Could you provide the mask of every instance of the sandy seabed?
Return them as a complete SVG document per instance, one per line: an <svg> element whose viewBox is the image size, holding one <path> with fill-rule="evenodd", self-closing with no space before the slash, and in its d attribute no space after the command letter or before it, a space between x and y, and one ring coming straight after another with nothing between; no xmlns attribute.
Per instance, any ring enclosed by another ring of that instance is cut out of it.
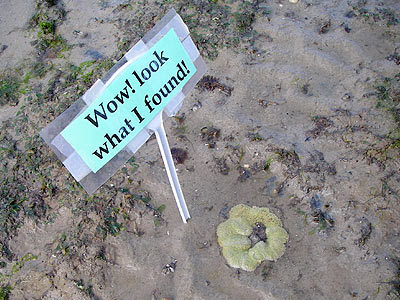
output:
<svg viewBox="0 0 400 300"><path fill-rule="evenodd" d="M61 187L64 182L75 182L62 165L52 158L52 177L59 191L54 195L44 194L40 198L48 207L46 213L37 220L26 215L17 229L9 237L8 246L12 256L2 258L7 264L1 273L10 274L13 265L29 253L36 255L5 281L11 285L10 299L102 299L106 300L151 299L197 300L326 299L398 299L394 288L399 275L400 239L400 160L398 148L390 147L389 136L396 126L392 113L377 107L377 85L400 72L400 25L386 23L399 18L400 1L300 1L296 4L274 0L264 2L271 13L256 18L253 28L257 33L252 50L221 48L215 61L205 58L209 77L186 98L178 118L166 120L165 125L171 147L187 150L188 158L176 166L192 219L185 226L181 221L155 139L148 141L135 155L136 173L117 172L99 191L97 202L88 209L73 202L84 198L82 190L76 197ZM216 240L216 226L226 219L229 208L241 203L268 208L280 217L290 236L285 253L277 262L264 262L252 273L228 267ZM116 8L130 1L86 1L64 0L65 19L56 29L72 47L61 57L45 58L61 71L70 63L78 65L86 61L111 57L120 47L121 22L130 13ZM37 33L26 25L35 11L35 1L0 2L0 26L1 46L0 67L4 70L16 67L28 57L36 57L37 51L32 41ZM115 211L125 211L115 219L125 225L118 233L99 238L97 225L105 215L97 213L111 200ZM7 104L0 107L0 120L5 123L13 119L27 98L23 96L17 106ZM148 203L134 200L118 187L149 192L152 200ZM153 1L145 2L133 8L150 11L155 23L162 17ZM36 88L50 83L50 74L31 81ZM26 184L33 197L44 189ZM57 115L37 123L37 132ZM49 148L42 142L41 149L51 158ZM110 198L103 198L102 192L114 190ZM162 214L155 209L165 204ZM63 94L59 94L56 101L63 102Z"/></svg>

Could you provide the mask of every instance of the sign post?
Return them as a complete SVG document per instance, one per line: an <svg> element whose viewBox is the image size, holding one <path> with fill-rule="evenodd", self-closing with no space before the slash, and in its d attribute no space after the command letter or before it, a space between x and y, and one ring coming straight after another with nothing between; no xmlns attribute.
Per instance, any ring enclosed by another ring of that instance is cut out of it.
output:
<svg viewBox="0 0 400 300"><path fill-rule="evenodd" d="M164 128L162 120L162 115L160 114L154 119L154 123L150 124L149 128L154 131L156 136L159 147L168 176L171 187L181 216L184 223L190 218L190 215L183 195L177 175L172 156Z"/></svg>
<svg viewBox="0 0 400 300"><path fill-rule="evenodd" d="M163 117L174 116L182 105L184 97L195 85L206 71L204 62L189 35L188 29L178 14L172 9L133 47L125 55L102 79L97 81L81 98L42 130L40 134L77 181L78 181L90 195L114 174L148 139L152 133L155 133L168 176L182 219L185 223L190 217L179 182L163 125Z"/></svg>

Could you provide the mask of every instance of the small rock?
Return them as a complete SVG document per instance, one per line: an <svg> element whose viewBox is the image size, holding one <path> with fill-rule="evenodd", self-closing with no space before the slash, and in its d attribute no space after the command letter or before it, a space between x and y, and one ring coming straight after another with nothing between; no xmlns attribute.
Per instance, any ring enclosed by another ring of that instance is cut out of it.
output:
<svg viewBox="0 0 400 300"><path fill-rule="evenodd" d="M240 182L244 182L246 180L251 177L251 172L248 170L242 167L238 167L239 174L240 174L238 178L238 179Z"/></svg>
<svg viewBox="0 0 400 300"><path fill-rule="evenodd" d="M298 3L298 0L289 0L290 3Z"/></svg>
<svg viewBox="0 0 400 300"><path fill-rule="evenodd" d="M353 18L355 15L354 11L352 10L350 11L348 11L345 15L345 17L349 18Z"/></svg>
<svg viewBox="0 0 400 300"><path fill-rule="evenodd" d="M325 33L329 32L331 25L331 20L327 20L329 21L324 22L320 28L319 33L322 34L327 34Z"/></svg>
<svg viewBox="0 0 400 300"><path fill-rule="evenodd" d="M345 101L347 101L351 100L352 97L350 93L345 93L342 97L341 99Z"/></svg>
<svg viewBox="0 0 400 300"><path fill-rule="evenodd" d="M1 45L0 50L0 54L1 54L9 47L6 45Z"/></svg>
<svg viewBox="0 0 400 300"><path fill-rule="evenodd" d="M194 104L192 108L193 113L194 112L201 108L202 106L201 102L198 102Z"/></svg>
<svg viewBox="0 0 400 300"><path fill-rule="evenodd" d="M339 247L335 249L335 252L339 254L346 252L346 247L345 247L341 246L343 247Z"/></svg>
<svg viewBox="0 0 400 300"><path fill-rule="evenodd" d="M203 141L208 142L204 145L206 145L210 148L215 148L216 144L216 141L219 140L220 134L220 130L211 126L212 127L203 127L201 130L201 131L200 135Z"/></svg>
<svg viewBox="0 0 400 300"><path fill-rule="evenodd" d="M165 275L172 273L174 273L176 267L177 261L176 259L173 259L171 263L165 265L162 270L162 273Z"/></svg>

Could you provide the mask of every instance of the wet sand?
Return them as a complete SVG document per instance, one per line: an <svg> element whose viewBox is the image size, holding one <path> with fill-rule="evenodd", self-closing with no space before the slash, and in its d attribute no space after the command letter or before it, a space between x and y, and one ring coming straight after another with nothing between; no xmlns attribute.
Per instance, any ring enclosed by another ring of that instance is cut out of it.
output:
<svg viewBox="0 0 400 300"><path fill-rule="evenodd" d="M1 258L8 263L1 273L9 274L13 264L29 253L37 255L7 280L13 288L9 299L160 299L237 300L280 299L397 299L391 285L385 283L398 276L400 212L399 205L400 157L398 148L388 146L392 141L388 136L397 125L387 110L376 107L377 100L376 87L387 77L394 78L400 71L395 59L388 59L400 46L400 25L387 25L388 17L366 18L345 1L299 1L296 5L285 1L270 1L265 4L271 13L256 18L252 28L258 32L252 47L246 44L236 48L220 49L216 60L205 59L213 84L200 84L185 101L178 117L164 121L170 146L186 150L188 158L176 167L192 219L185 225L181 221L155 139L149 140L135 155L135 161L116 174L89 201L83 191L73 185L74 180L42 142L40 150L47 159L42 168L48 168L57 191L52 195L37 183L26 183L32 197L37 193L48 207L38 219L21 213L21 224L9 238L9 248L14 255L11 259ZM70 63L78 65L86 61L107 58L121 50L121 37L131 24L126 21L140 8L145 16L158 21L162 15L154 2L121 9L129 1L63 1L66 14L57 29L71 47L63 57L44 58L55 67L41 78L31 79L33 90L48 86L57 70L65 71ZM226 219L228 210L239 203L268 208L280 217L290 236L285 254L277 262L264 262L252 273L231 268L226 264L216 240L216 226ZM30 43L37 33L26 26L36 7L33 2L16 1L15 6L0 4L1 43L8 46L0 55L0 65L3 70L16 67L26 56L36 60L35 50ZM371 13L392 10L399 18L400 4L396 1L369 1L365 3L353 2ZM0 120L4 123L11 122L29 94L22 96L17 106L0 106ZM46 103L46 108L73 101L65 96L75 85L69 82L70 90L60 88L54 102ZM34 119L38 131L57 116L52 113L48 118ZM107 217L124 226L113 232L105 225ZM151 201L146 203L133 195L151 195ZM9 16L22 12L16 24ZM24 134L35 134L35 127L29 127ZM15 136L21 151L23 138ZM166 209L162 212L155 210L164 204ZM140 31L147 32L149 22ZM142 36L132 37L132 44ZM213 128L219 133L207 134Z"/></svg>

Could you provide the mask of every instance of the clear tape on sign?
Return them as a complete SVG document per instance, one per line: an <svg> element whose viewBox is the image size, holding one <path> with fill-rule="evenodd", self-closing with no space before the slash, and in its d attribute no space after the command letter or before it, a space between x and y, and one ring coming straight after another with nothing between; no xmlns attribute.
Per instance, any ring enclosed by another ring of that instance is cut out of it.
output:
<svg viewBox="0 0 400 300"><path fill-rule="evenodd" d="M154 37L146 43L150 49L150 47L151 47L158 42L158 40L162 37L172 28L176 31L175 32L180 40L181 41L182 41L189 35L189 31L187 27L184 23L179 15L175 15Z"/></svg>
<svg viewBox="0 0 400 300"><path fill-rule="evenodd" d="M74 153L74 149L71 146L61 135L62 134L58 134L52 141L51 144L55 147L66 157L68 157Z"/></svg>
<svg viewBox="0 0 400 300"><path fill-rule="evenodd" d="M194 61L200 56L200 54L198 50L192 40L190 36L187 36L187 37L182 43L185 49L189 55L191 60Z"/></svg>
<svg viewBox="0 0 400 300"><path fill-rule="evenodd" d="M73 177L78 181L79 181L89 174L91 172L90 168L89 168L78 154L77 152L74 152L63 162L64 164L70 172Z"/></svg>
<svg viewBox="0 0 400 300"><path fill-rule="evenodd" d="M94 84L82 97L83 101L89 106L96 98L98 94L100 94L104 87L104 83L99 79Z"/></svg>
<svg viewBox="0 0 400 300"><path fill-rule="evenodd" d="M185 95L181 92L175 96L175 98L170 101L165 108L164 111L167 115L169 117L171 117L177 114L181 107L182 106Z"/></svg>
<svg viewBox="0 0 400 300"><path fill-rule="evenodd" d="M133 154L149 139L151 135L152 134L145 130L142 130L135 138L135 139L130 142L125 148L126 150L131 152Z"/></svg>
<svg viewBox="0 0 400 300"><path fill-rule="evenodd" d="M184 98L194 87L206 71L206 66L190 36L188 28L173 8L137 43L99 80L79 99L40 132L41 136L74 177L89 194L93 193L124 165L131 157L149 138L154 131L157 139L180 214L184 223L190 217L175 170L162 121L162 116L174 116L182 106ZM195 73L185 84L181 90L151 122L141 131L116 155L96 172L93 172L68 142L60 134L70 123L86 110L117 76L128 66L135 62L163 37L170 29L174 30L196 69Z"/></svg>
<svg viewBox="0 0 400 300"><path fill-rule="evenodd" d="M125 54L125 58L130 62L134 62L136 60L148 50L150 48L141 40L136 44Z"/></svg>

